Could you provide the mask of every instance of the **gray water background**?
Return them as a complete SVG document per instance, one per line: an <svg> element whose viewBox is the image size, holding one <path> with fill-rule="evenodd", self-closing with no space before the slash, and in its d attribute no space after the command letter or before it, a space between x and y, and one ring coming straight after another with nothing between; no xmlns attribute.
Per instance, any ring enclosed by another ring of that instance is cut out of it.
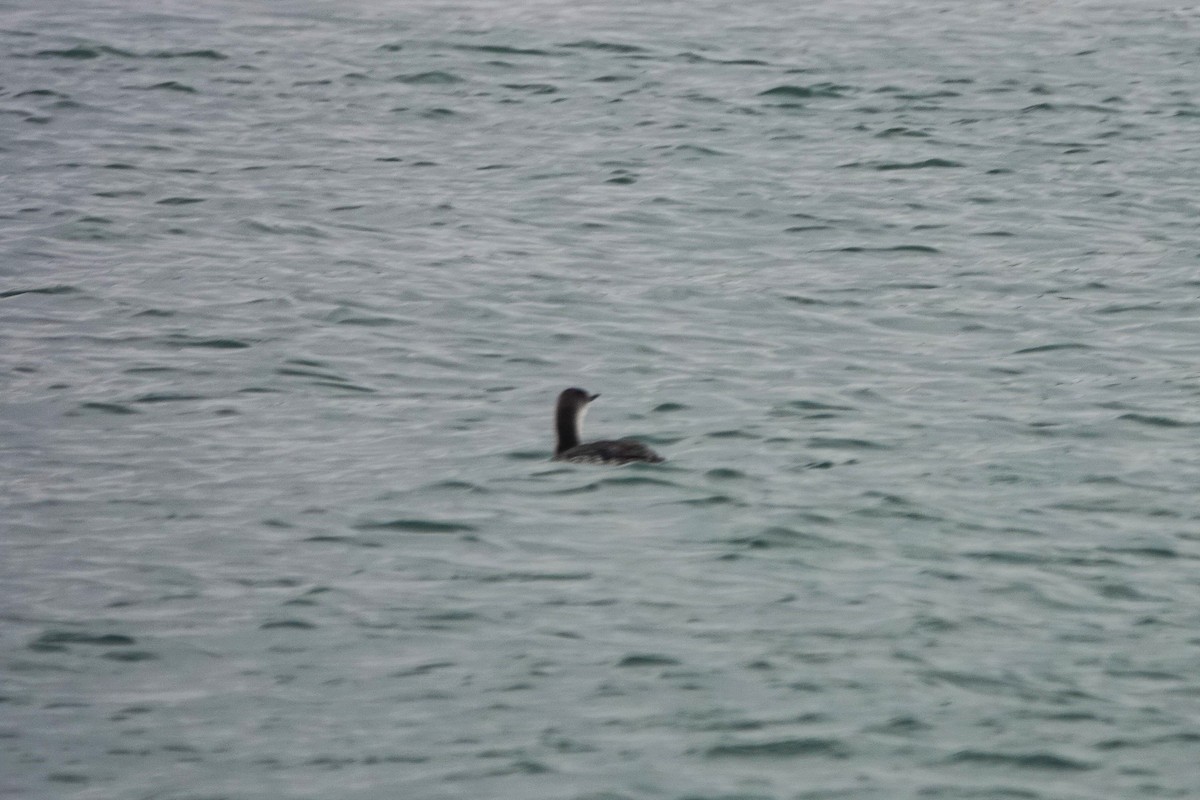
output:
<svg viewBox="0 0 1200 800"><path fill-rule="evenodd" d="M37 2L0 5L0 795L16 798L1023 798L1200 798L1200 410L1200 10L1166 2L486 2ZM637 435L670 458L662 467L595 468L550 464L552 398L568 384L603 393L587 420L592 436Z"/></svg>

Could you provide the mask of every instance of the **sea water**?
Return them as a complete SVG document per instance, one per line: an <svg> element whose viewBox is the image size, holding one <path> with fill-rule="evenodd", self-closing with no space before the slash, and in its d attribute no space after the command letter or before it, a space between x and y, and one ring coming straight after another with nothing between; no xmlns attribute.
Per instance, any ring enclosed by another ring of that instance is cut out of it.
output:
<svg viewBox="0 0 1200 800"><path fill-rule="evenodd" d="M0 794L11 798L171 799L385 798L1118 800L1200 796L1200 93L1199 11L1166 2L650 2L104 1L41 0L0 6ZM551 463L553 398L573 384L599 393L584 434L639 437L669 461L611 469Z"/></svg>

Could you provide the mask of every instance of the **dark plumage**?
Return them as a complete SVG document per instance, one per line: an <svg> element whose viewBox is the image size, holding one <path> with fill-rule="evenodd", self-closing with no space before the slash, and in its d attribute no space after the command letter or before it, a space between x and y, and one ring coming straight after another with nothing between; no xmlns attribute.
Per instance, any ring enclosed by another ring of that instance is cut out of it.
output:
<svg viewBox="0 0 1200 800"><path fill-rule="evenodd" d="M636 462L658 463L665 460L650 448L635 440L629 439L595 441L581 444L582 421L589 404L599 396L578 388L568 388L559 395L556 410L556 423L557 443L553 460L577 463L612 464L622 464Z"/></svg>

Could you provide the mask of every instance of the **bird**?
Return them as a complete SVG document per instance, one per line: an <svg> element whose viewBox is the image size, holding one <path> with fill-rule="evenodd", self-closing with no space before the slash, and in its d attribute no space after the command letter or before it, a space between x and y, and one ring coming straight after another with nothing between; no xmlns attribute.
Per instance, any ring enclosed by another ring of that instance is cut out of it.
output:
<svg viewBox="0 0 1200 800"><path fill-rule="evenodd" d="M590 403L601 396L573 386L561 392L557 401L555 418L557 441L553 460L575 463L618 465L637 462L650 463L662 463L665 459L647 446L633 439L605 440L581 443L582 422Z"/></svg>

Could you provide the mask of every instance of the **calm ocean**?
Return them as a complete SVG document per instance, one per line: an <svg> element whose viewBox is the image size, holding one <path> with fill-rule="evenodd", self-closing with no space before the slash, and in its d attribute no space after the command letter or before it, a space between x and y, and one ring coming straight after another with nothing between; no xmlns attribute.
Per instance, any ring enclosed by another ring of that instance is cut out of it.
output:
<svg viewBox="0 0 1200 800"><path fill-rule="evenodd" d="M1200 796L1200 8L1171 2L626 0L0 2L0 796L17 800L1124 800ZM609 469L551 463L553 399L573 384L602 394L586 420L590 437L637 436L669 462Z"/></svg>

